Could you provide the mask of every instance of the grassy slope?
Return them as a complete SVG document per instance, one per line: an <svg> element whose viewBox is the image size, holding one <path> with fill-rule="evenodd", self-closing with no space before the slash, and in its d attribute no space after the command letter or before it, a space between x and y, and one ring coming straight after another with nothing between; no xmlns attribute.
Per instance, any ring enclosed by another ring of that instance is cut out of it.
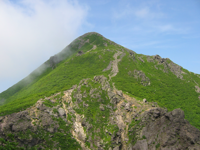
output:
<svg viewBox="0 0 200 150"><path fill-rule="evenodd" d="M200 86L200 78L196 75L184 69L182 70L187 74L184 74L183 80L176 77L169 69L167 74L162 71L163 65L156 65L161 69L156 70L154 66L155 64L151 62L147 62L146 57L147 56L136 54L136 61L129 57L128 51L127 54L122 60L119 64L119 72L116 77L113 77L112 80L115 84L117 88L126 92L127 92L133 96L141 98L147 98L148 101L153 101L158 102L159 105L168 108L170 111L176 108L180 108L184 110L186 118L191 124L200 129L200 102L198 98L199 94L195 92L195 84L194 79ZM109 41L98 35L92 34L93 35L88 35L82 38L85 40L89 39L90 44L86 43L80 50L85 52L91 49L93 45L97 45L97 49L94 50L81 56L76 56L76 52L78 51L78 46L77 43L81 42L77 39L73 44L71 48L75 52L70 54L72 55L58 64L56 69L52 70L48 70L36 79L31 83L20 89L20 91L13 94L7 99L11 102L7 104L0 107L0 114L3 115L9 114L26 108L32 105L39 99L44 96L47 96L57 92L69 89L73 85L78 84L81 79L93 77L94 76L104 74L106 77L110 71L102 72L103 69L106 68L109 63L113 58L114 51L102 51L102 49L120 49L123 47L116 45L110 44ZM133 77L128 75L128 72L136 69L142 70L145 74L151 81L151 85L145 87L138 81ZM139 60L138 60L137 56L142 56L146 63L143 63ZM107 42L108 46L105 48L104 43ZM98 58L101 54L102 59Z"/></svg>
<svg viewBox="0 0 200 150"><path fill-rule="evenodd" d="M142 57L136 53L136 57L137 61L133 61L127 54L119 64L119 69L120 71L116 77L114 77L112 81L115 82L116 87L119 89L141 98L147 98L148 101L153 101L157 102L160 106L165 107L170 111L177 108L181 108L185 113L186 118L191 124L200 129L200 102L198 98L198 94L195 90L195 84L194 79L200 86L200 78L196 75L184 69L182 70L187 74L184 74L183 80L177 78L169 69L167 74L160 69L164 69L163 65L157 65L159 69L157 70L154 66L155 64L152 62L147 62L146 58L143 54L143 58L146 62L144 63L137 59L138 56ZM151 86L145 86L141 85L139 81L132 76L128 76L128 72L137 69L142 70L145 74L151 81Z"/></svg>
<svg viewBox="0 0 200 150"><path fill-rule="evenodd" d="M66 59L62 61L58 64L56 69L49 71L47 70L45 74L37 78L37 82L33 81L32 83L28 85L23 88L18 92L13 95L8 99L10 102L0 107L0 114L3 115L10 114L25 109L30 106L34 104L36 101L45 96L48 96L57 92L69 89L70 88L81 80L85 78L89 78L95 75L99 75L104 74L106 77L109 73L107 72L102 73L102 70L107 67L115 52L107 52L103 54L103 51L99 51L106 47L102 44L103 37L92 34L94 35L84 37L85 41L89 38L91 45L87 42L80 50L85 52L93 47L93 45L97 45L97 49L93 50L93 52L87 53L81 56L76 56L76 53L71 55L71 57ZM109 43L107 49L115 49L117 48ZM99 55L103 56L103 59L99 59ZM78 46L75 44L76 50Z"/></svg>

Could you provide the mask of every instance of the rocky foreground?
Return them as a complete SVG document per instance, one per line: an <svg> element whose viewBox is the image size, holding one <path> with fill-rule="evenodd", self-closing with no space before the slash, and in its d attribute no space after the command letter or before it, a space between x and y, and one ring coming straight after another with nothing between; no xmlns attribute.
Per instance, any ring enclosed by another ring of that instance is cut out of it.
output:
<svg viewBox="0 0 200 150"><path fill-rule="evenodd" d="M0 117L0 137L6 140L0 143L2 147L5 142L12 142L16 143L18 148L30 149L34 147L37 149L101 149L117 150L121 149L128 150L154 150L158 149L165 150L183 150L185 149L196 150L200 149L200 131L194 127L190 125L188 121L184 119L184 112L180 109L176 109L171 112L169 112L165 109L158 107L156 103L138 100L121 91L117 90L114 85L110 85L109 80L103 76L95 76L94 79L85 79L80 82L79 85L75 85L70 89L39 100L35 105L23 111L2 117Z"/></svg>

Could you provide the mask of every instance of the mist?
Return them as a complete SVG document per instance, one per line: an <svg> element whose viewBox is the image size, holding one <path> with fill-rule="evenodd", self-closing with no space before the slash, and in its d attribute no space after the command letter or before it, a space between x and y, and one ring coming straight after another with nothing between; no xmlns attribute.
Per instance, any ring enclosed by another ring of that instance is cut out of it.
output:
<svg viewBox="0 0 200 150"><path fill-rule="evenodd" d="M73 39L77 37L78 31L84 23L87 15L87 7L82 5L81 7L77 1L55 0L51 0L47 1L43 0L37 0L33 1L29 0L20 0L16 2L7 0L0 0L0 21L1 19L0 28L0 57L1 55L0 64L0 92L5 90L20 80L28 75L42 64L52 56L59 52L70 43Z"/></svg>

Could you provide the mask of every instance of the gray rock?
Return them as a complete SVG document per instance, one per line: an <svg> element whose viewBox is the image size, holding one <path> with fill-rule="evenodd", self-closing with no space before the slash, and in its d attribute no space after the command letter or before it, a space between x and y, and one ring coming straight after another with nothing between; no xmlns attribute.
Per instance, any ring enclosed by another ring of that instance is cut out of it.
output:
<svg viewBox="0 0 200 150"><path fill-rule="evenodd" d="M120 150L119 146L117 146L112 149L114 150Z"/></svg>
<svg viewBox="0 0 200 150"><path fill-rule="evenodd" d="M143 99L143 102L146 103L148 101L145 99Z"/></svg>
<svg viewBox="0 0 200 150"><path fill-rule="evenodd" d="M131 111L131 104L130 103L126 103L125 105L125 109L128 111Z"/></svg>
<svg viewBox="0 0 200 150"><path fill-rule="evenodd" d="M66 115L65 110L63 108L59 108L58 111L60 116L62 116Z"/></svg>
<svg viewBox="0 0 200 150"><path fill-rule="evenodd" d="M112 103L115 104L119 103L120 101L121 100L117 97L113 97L111 100Z"/></svg>
<svg viewBox="0 0 200 150"><path fill-rule="evenodd" d="M104 70L103 68L103 72L106 71L110 70L112 67L112 62L111 60L109 64Z"/></svg>
<svg viewBox="0 0 200 150"><path fill-rule="evenodd" d="M144 63L145 61L140 57L137 58Z"/></svg>
<svg viewBox="0 0 200 150"><path fill-rule="evenodd" d="M130 71L128 72L129 76L132 76L138 80L140 79L140 83L144 86L146 86L150 85L150 79L147 77L146 76L144 72L140 71L135 69L134 71Z"/></svg>
<svg viewBox="0 0 200 150"><path fill-rule="evenodd" d="M54 128L51 127L46 130L50 132L50 133L54 133Z"/></svg>
<svg viewBox="0 0 200 150"><path fill-rule="evenodd" d="M121 90L116 92L121 98L123 95L123 94Z"/></svg>
<svg viewBox="0 0 200 150"><path fill-rule="evenodd" d="M182 73L181 66L178 65L172 62L170 62L168 66L173 74L175 74L178 78L182 79L183 77Z"/></svg>
<svg viewBox="0 0 200 150"><path fill-rule="evenodd" d="M135 150L148 150L148 146L147 141L146 139L142 140L138 140L135 145L134 145L132 149Z"/></svg>
<svg viewBox="0 0 200 150"><path fill-rule="evenodd" d="M194 143L197 143L197 141L200 141L200 131L194 127L189 124L189 122L184 119L184 112L180 109L176 109L171 112L167 112L165 109L159 108L153 108L143 113L142 117L141 115L141 121L138 125L134 127L135 131L133 129L128 131L130 132L134 132L133 134L139 135L141 139L144 136L146 139L138 141L137 142L133 147L132 149L136 149L140 150L147 149L155 149L156 145L160 143L160 149L165 149L166 147L169 149L188 149L188 147L193 147ZM155 142L154 144L155 140L156 138L156 144ZM145 142L148 141L148 144ZM199 147L195 149L199 149ZM143 126L143 128L140 127ZM176 142L179 141L179 143Z"/></svg>
<svg viewBox="0 0 200 150"><path fill-rule="evenodd" d="M103 105L99 105L101 106L99 107L101 111L104 111L105 109Z"/></svg>

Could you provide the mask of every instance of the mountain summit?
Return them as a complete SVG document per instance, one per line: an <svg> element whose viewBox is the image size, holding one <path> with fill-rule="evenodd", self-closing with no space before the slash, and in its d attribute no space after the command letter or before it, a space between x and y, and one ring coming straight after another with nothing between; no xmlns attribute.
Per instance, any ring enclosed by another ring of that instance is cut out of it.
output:
<svg viewBox="0 0 200 150"><path fill-rule="evenodd" d="M19 82L0 94L0 149L78 149L139 150L151 150L160 149L164 150L173 149L200 149L200 86L200 75L192 73L171 61L169 58L162 58L158 55L150 56L138 54L131 50L119 45L112 41L95 32L90 32L81 36L76 39L59 53L53 56L28 76Z"/></svg>

